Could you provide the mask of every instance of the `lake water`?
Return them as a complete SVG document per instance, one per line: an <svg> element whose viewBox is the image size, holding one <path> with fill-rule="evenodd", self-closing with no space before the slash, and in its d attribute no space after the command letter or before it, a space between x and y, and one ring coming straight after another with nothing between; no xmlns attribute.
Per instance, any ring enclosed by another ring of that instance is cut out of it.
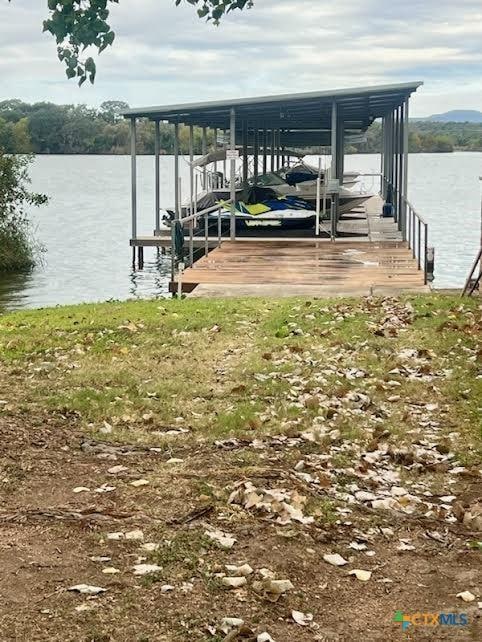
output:
<svg viewBox="0 0 482 642"><path fill-rule="evenodd" d="M135 271L131 269L130 228L130 158L125 156L38 156L31 169L32 188L50 196L49 205L31 213L36 236L45 248L42 264L29 274L0 276L0 309L13 309L166 295L171 263L167 257L157 256L156 249L146 248L144 269ZM436 248L436 277L434 286L438 288L459 287L463 284L480 242L480 186L479 177L482 173L482 153L412 154L409 160L409 198L417 210L429 223L429 243ZM151 235L154 225L154 157L139 157L138 163L139 222L138 233ZM173 157L161 157L161 176L162 202L168 206L173 204ZM354 155L346 157L346 168L368 173L379 171L379 157L375 155ZM378 180L366 178L366 188L378 191ZM186 162L181 161L181 175L186 182L189 171Z"/></svg>

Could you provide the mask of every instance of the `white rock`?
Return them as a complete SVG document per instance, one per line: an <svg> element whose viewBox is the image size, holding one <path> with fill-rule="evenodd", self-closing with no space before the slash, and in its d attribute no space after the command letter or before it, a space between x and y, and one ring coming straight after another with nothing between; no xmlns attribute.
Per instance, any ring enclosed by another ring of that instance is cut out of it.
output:
<svg viewBox="0 0 482 642"><path fill-rule="evenodd" d="M149 485L149 481L145 479L140 479L130 482L130 484L136 488L144 486Z"/></svg>
<svg viewBox="0 0 482 642"><path fill-rule="evenodd" d="M103 563L111 561L111 557L105 556L92 556L90 559L95 562L99 562Z"/></svg>
<svg viewBox="0 0 482 642"><path fill-rule="evenodd" d="M457 593L456 597L461 599L465 602L471 602L475 601L475 597L472 593L468 591L463 591L465 592Z"/></svg>
<svg viewBox="0 0 482 642"><path fill-rule="evenodd" d="M116 568L112 567L107 567L103 569L102 568L102 573L108 575L114 575L120 573L120 570Z"/></svg>
<svg viewBox="0 0 482 642"><path fill-rule="evenodd" d="M176 458L172 458L168 460L167 459L166 464L171 465L181 464L185 462L183 461L185 460Z"/></svg>
<svg viewBox="0 0 482 642"><path fill-rule="evenodd" d="M82 594L93 595L97 595L103 593L107 591L107 589L91 585L83 584L79 584L68 588L68 591L77 592Z"/></svg>
<svg viewBox="0 0 482 642"><path fill-rule="evenodd" d="M161 586L161 593L166 593L170 592L174 590L174 586L166 584Z"/></svg>
<svg viewBox="0 0 482 642"><path fill-rule="evenodd" d="M74 488L72 492L76 494L78 494L84 492L90 492L90 488L81 486Z"/></svg>
<svg viewBox="0 0 482 642"><path fill-rule="evenodd" d="M125 539L128 540L141 541L144 539L144 535L142 530L132 530L134 531L126 532L125 535Z"/></svg>
<svg viewBox="0 0 482 642"><path fill-rule="evenodd" d="M155 564L137 564L133 566L134 575L139 576L145 575L158 572L163 568Z"/></svg>
<svg viewBox="0 0 482 642"><path fill-rule="evenodd" d="M323 557L324 561L334 566L340 567L345 565L349 562L346 560L340 555L336 553L337 554L325 554Z"/></svg>
<svg viewBox="0 0 482 642"><path fill-rule="evenodd" d="M257 636L257 642L275 642L275 641L267 632L263 632Z"/></svg>
<svg viewBox="0 0 482 642"><path fill-rule="evenodd" d="M363 582L366 582L370 580L372 575L371 571L368 571L359 569L355 569L351 571L350 570L349 574L354 576L359 580Z"/></svg>
<svg viewBox="0 0 482 642"><path fill-rule="evenodd" d="M294 610L293 610L291 614L293 619L298 625L303 626L308 626L313 620L313 615L310 613L306 614L302 612Z"/></svg>

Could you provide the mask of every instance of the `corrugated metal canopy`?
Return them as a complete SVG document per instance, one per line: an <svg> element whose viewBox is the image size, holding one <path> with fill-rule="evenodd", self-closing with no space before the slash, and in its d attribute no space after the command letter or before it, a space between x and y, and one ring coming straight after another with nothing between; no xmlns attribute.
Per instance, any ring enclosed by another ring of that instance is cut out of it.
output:
<svg viewBox="0 0 482 642"><path fill-rule="evenodd" d="M331 104L337 102L339 118L344 122L346 132L363 132L375 119L383 117L398 107L424 83L420 82L406 83L295 94L288 94L229 100L129 109L122 114L127 118L139 118L144 117L154 120L182 123L221 129L229 129L230 110L234 108L236 113L237 131L245 122L250 130L258 128L281 129L293 132L323 132L323 138L327 138L331 129Z"/></svg>

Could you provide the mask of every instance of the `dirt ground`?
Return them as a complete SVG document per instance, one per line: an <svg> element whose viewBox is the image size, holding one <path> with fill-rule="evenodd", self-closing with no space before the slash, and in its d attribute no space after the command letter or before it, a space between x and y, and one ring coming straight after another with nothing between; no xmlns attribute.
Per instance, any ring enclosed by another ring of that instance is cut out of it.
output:
<svg viewBox="0 0 482 642"><path fill-rule="evenodd" d="M281 529L271 520L245 513L230 514L223 499L225 489L246 476L266 486L288 482L290 462L300 454L273 447L253 456L250 446L225 447L179 444L175 452L120 449L88 440L71 419L45 415L32 427L23 416L0 419L3 481L0 552L0 640L103 641L204 641L229 639L219 629L223 617L241 618L256 633L268 632L276 642L323 640L481 640L482 631L481 611L476 603L465 604L454 596L461 591L477 592L481 574L480 551L467 547L467 541L476 536L459 523L440 526L439 520L403 517L359 509L346 520L335 519ZM256 593L249 584L238 590L225 590L213 576L226 565L247 562L255 570L268 567L281 579L289 579L295 588L274 602ZM145 542L172 542L156 559L163 570L154 576L134 577L131 568L142 553L139 541L107 541L106 532L130 532L141 528ZM444 612L468 613L470 624L465 627L412 627L403 632L393 618L398 609L407 613ZM337 551L354 561L351 566L374 571L367 584L322 560L324 554ZM229 552L205 543L206 524L229 532L238 540ZM347 547L357 533L373 528L368 545L376 553L372 558ZM479 480L463 479L456 491L469 500L481 492ZM87 597L66 590L83 583L108 589L99 596ZM72 494L75 487L97 488L106 483L117 486L112 492ZM293 621L292 610L314 615L309 626L300 626ZM400 552L396 549L400 538L409 538L416 550ZM141 488L131 486L132 479L156 480ZM106 472L116 464L128 469L116 475ZM114 575L102 574L102 567L114 567L121 571ZM107 564L90 559L101 556L112 558ZM442 536L439 542L427 535L435 530ZM382 527L393 528L393 535L383 536ZM166 583L175 588L163 593ZM183 462L167 464L174 457Z"/></svg>
<svg viewBox="0 0 482 642"><path fill-rule="evenodd" d="M408 640L482 640L482 460L480 446L482 407L482 306L450 296L345 300L242 300L126 302L18 313L0 316L0 642L368 642Z"/></svg>

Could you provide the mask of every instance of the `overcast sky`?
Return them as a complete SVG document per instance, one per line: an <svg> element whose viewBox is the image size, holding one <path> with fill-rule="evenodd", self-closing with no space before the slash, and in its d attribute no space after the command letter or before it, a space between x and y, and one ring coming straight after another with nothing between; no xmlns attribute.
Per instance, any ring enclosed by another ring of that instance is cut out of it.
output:
<svg viewBox="0 0 482 642"><path fill-rule="evenodd" d="M81 89L66 79L63 68L56 58L56 44L50 36L42 33L42 21L46 16L47 0L0 0L0 99L19 98L28 101L48 100L60 103L86 103L95 106L108 99L127 100L132 106L166 104L184 101L308 91L393 82L421 80L426 82L412 102L412 115L421 116L457 108L482 109L482 0L405 0L400 4L385 0L349 0L335 2L324 0L256 0L253 10L233 13L217 28L198 19L192 6L174 7L174 0L121 0L119 5L112 4L111 22L118 36L111 51L103 52L98 61L98 75L94 88L86 85Z"/></svg>

